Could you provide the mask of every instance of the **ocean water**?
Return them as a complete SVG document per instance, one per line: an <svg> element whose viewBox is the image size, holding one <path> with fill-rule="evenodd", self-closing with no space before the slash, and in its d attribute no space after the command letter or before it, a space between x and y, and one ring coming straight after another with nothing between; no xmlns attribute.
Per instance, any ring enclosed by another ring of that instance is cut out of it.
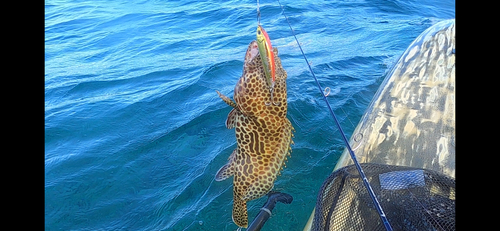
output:
<svg viewBox="0 0 500 231"><path fill-rule="evenodd" d="M242 72L243 60L247 46L254 39L257 24L256 1L123 1L91 1L45 0L45 230L237 230L231 219L232 199L232 179L216 183L214 176L236 146L234 131L226 129L224 123L231 108L218 98L216 90L232 97L234 87ZM323 88L330 87L329 101L349 137L388 71L405 49L422 31L441 20L455 18L455 2L451 0L390 0L290 1L282 0L286 14ZM273 189L291 194L295 198L291 204L277 204L263 230L302 230L313 208L319 187L332 170L344 147L337 130L288 26L277 1L260 1L261 23L271 38L273 46L278 47L283 66L288 74L288 117L296 129L292 154ZM248 202L249 221L253 219L265 201L265 197Z"/></svg>

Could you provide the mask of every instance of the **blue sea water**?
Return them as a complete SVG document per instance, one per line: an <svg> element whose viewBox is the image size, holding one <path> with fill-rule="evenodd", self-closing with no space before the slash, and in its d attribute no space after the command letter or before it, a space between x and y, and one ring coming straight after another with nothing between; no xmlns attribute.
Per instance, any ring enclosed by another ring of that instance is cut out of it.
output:
<svg viewBox="0 0 500 231"><path fill-rule="evenodd" d="M226 129L224 123L230 108L216 94L216 90L232 97L234 86L242 72L244 54L249 43L254 40L257 23L256 1L108 1L45 0L45 230L234 230L238 228L231 220L232 198L232 179L216 183L214 176L236 146L234 131ZM321 85L332 89L328 99L349 137L388 71L405 49L422 31L441 20L455 18L455 2L451 0L390 0L290 1L282 0L285 11ZM290 205L278 204L263 230L302 230L313 208L319 187L332 170L343 149L341 138L294 39L278 2L260 0L261 23L271 38L273 46L278 47L283 66L288 74L288 117L296 129L292 154L273 189L291 194L295 199ZM248 202L249 220L253 219L265 201L265 197Z"/></svg>

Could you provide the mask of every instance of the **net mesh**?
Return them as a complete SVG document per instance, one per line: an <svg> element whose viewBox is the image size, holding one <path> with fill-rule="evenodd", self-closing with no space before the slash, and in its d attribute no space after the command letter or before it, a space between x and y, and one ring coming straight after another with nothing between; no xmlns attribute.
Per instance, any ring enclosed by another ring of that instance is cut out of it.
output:
<svg viewBox="0 0 500 231"><path fill-rule="evenodd" d="M410 167L368 163L362 163L361 165L371 186L391 225L394 230L455 230L455 179L435 171ZM312 230L386 230L357 170L354 165L349 165L333 172L324 182L318 195L313 223Z"/></svg>

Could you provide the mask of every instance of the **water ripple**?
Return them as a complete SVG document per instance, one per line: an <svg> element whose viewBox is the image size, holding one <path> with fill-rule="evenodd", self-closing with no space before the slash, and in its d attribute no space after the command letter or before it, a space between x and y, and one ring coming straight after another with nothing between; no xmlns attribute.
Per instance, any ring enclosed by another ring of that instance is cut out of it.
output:
<svg viewBox="0 0 500 231"><path fill-rule="evenodd" d="M231 220L232 198L232 180L216 182L212 179L236 146L234 131L226 129L224 123L231 108L216 95L216 89L231 98L236 83L241 75L244 55L250 41L255 39L256 21L256 1L137 1L133 3L122 1L84 1L46 0L45 8L45 230L233 230L237 228ZM355 126L392 63L418 34L437 21L454 17L454 1L318 1L282 2L299 40L322 86L332 88L328 99L349 136ZM288 74L289 117L296 129L292 154L283 173L276 182L275 188L294 195L294 202L290 205L278 204L266 226L269 230L301 230L314 206L317 190L334 165L343 149L339 135L332 123L321 96L277 3L261 2L261 22L271 37L273 46L278 47L283 65ZM249 202L249 218L254 218L266 197Z"/></svg>

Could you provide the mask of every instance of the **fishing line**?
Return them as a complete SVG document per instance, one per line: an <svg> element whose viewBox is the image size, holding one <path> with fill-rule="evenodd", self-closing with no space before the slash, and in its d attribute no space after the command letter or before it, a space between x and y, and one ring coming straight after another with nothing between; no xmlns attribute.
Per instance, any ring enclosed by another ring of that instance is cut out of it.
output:
<svg viewBox="0 0 500 231"><path fill-rule="evenodd" d="M260 20L261 16L260 11L259 0L257 0L257 17L258 25L260 25Z"/></svg>
<svg viewBox="0 0 500 231"><path fill-rule="evenodd" d="M305 55L288 18L285 13L283 6L279 0L277 0L282 10L282 13L286 20L301 52L306 62L311 73L314 78L319 90L322 94L323 98L326 103L329 110L341 134L343 140L355 165L372 200L373 201L381 219L387 231L391 231L393 230L380 204L377 199L375 194L368 181L365 174L360 165L351 147L341 126L326 97L327 97L322 89L320 84L312 69L312 68L307 59L306 55Z"/></svg>

